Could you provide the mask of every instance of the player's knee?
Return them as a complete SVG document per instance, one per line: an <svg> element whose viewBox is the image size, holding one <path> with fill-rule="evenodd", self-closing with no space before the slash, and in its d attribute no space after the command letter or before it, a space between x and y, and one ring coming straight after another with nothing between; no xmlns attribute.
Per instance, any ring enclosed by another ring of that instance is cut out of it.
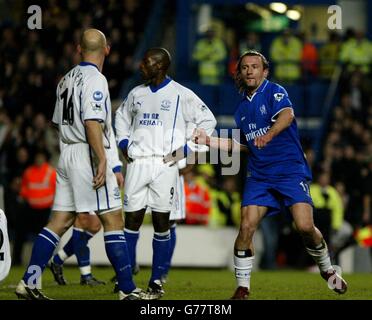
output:
<svg viewBox="0 0 372 320"><path fill-rule="evenodd" d="M300 234L301 235L306 237L312 235L314 233L315 229L313 224L305 223L300 223L296 225L297 230Z"/></svg>
<svg viewBox="0 0 372 320"><path fill-rule="evenodd" d="M155 212L153 212L152 215L152 220L155 232L164 232L168 230L169 230L169 213Z"/></svg>
<svg viewBox="0 0 372 320"><path fill-rule="evenodd" d="M98 233L100 231L101 227L101 223L97 222L99 223L95 223L90 225L89 226L86 230L91 233L94 234Z"/></svg>
<svg viewBox="0 0 372 320"><path fill-rule="evenodd" d="M61 236L72 226L73 222L73 220L52 220L46 225L46 229L47 228L55 233L60 236Z"/></svg>
<svg viewBox="0 0 372 320"><path fill-rule="evenodd" d="M106 233L106 231L123 230L124 228L124 224L122 220L121 221L117 219L112 219L108 218L108 219L103 220L103 226ZM98 229L97 233L99 231Z"/></svg>
<svg viewBox="0 0 372 320"><path fill-rule="evenodd" d="M125 228L130 230L137 231L138 231L143 221L144 215L142 212L126 212L125 215Z"/></svg>

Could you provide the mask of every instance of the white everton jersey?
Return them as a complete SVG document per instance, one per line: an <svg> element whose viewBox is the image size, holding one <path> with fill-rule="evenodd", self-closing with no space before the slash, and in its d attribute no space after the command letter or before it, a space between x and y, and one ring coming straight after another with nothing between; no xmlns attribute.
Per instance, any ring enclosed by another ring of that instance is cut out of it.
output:
<svg viewBox="0 0 372 320"><path fill-rule="evenodd" d="M156 88L149 86L141 85L134 88L116 112L115 125L117 141L119 143L126 139L128 140L128 155L133 158L152 156L163 156L185 145L190 137L187 131L190 126L197 127L205 129L208 135L212 134L216 124L215 117L203 101L192 91L173 80L166 78L164 82Z"/></svg>
<svg viewBox="0 0 372 320"><path fill-rule="evenodd" d="M104 75L98 69L95 65L87 62L82 62L67 73L58 84L57 91L56 103L52 121L58 126L61 141L66 144L87 143L87 140L84 123L85 120L96 120L102 123L103 132L104 134L103 143L107 149L110 145L111 115L111 105L107 81Z"/></svg>
<svg viewBox="0 0 372 320"><path fill-rule="evenodd" d="M117 149L114 132L111 128L109 139L110 143L110 147L108 148L107 149L107 160L110 168L113 169L116 167L120 166L121 167L123 165L119 157L118 148ZM62 151L67 145L60 140L60 150L62 154Z"/></svg>

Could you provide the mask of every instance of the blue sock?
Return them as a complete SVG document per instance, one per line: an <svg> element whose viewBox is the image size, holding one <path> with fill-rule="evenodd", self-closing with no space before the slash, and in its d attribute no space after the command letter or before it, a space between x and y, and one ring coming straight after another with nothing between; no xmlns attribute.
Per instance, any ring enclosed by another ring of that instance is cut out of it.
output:
<svg viewBox="0 0 372 320"><path fill-rule="evenodd" d="M56 234L50 230L44 227L37 237L34 243L33 247L30 261L25 273L23 277L24 282L28 285L28 281L33 282L29 285L37 285L37 279L39 279L54 251L60 239L60 237Z"/></svg>
<svg viewBox="0 0 372 320"><path fill-rule="evenodd" d="M128 229L125 228L124 231L125 238L127 243L128 252L130 259L130 263L133 271L134 267L135 269L136 261L136 248L139 237L139 231L135 231Z"/></svg>
<svg viewBox="0 0 372 320"><path fill-rule="evenodd" d="M170 230L160 233L154 232L153 243L153 253L152 270L152 274L150 279L150 283L156 280L160 280L162 275L164 274L165 265L167 258L169 254L170 240Z"/></svg>
<svg viewBox="0 0 372 320"><path fill-rule="evenodd" d="M74 254L73 241L73 234L72 234L69 240L65 245L62 250L64 251L62 253L61 249L53 258L53 263L57 264L58 265L63 265L66 259Z"/></svg>
<svg viewBox="0 0 372 320"><path fill-rule="evenodd" d="M90 250L88 246L88 236L86 232L82 229L79 229L74 227L73 230L72 238L73 242L74 253L76 256L79 267L83 267L91 265L90 264Z"/></svg>
<svg viewBox="0 0 372 320"><path fill-rule="evenodd" d="M95 235L87 231L85 231L85 235L88 241Z"/></svg>
<svg viewBox="0 0 372 320"><path fill-rule="evenodd" d="M72 235L69 240L63 248L63 249L67 256L68 257L72 256L74 252L73 251L73 242Z"/></svg>
<svg viewBox="0 0 372 320"><path fill-rule="evenodd" d="M84 264L79 258L78 260L81 276L84 278L91 278L92 276L91 272L90 259L90 250L88 246L86 244L86 249L88 253L86 257L85 258L86 263ZM84 234L87 243L88 243L90 239L95 235L87 231L85 231Z"/></svg>
<svg viewBox="0 0 372 320"><path fill-rule="evenodd" d="M104 235L106 253L116 273L118 284L119 290L120 290L127 294L133 291L136 287L133 281L131 267L126 242L123 231L115 231L105 232Z"/></svg>
<svg viewBox="0 0 372 320"><path fill-rule="evenodd" d="M61 266L64 264L64 260L62 260L58 253L52 258L53 263L54 263ZM73 239L70 239L69 242L73 242L71 240Z"/></svg>
<svg viewBox="0 0 372 320"><path fill-rule="evenodd" d="M164 274L162 275L167 275L169 271L171 264L172 259L176 243L176 223L174 223L170 228L170 245L168 254L167 259L165 263L164 270Z"/></svg>

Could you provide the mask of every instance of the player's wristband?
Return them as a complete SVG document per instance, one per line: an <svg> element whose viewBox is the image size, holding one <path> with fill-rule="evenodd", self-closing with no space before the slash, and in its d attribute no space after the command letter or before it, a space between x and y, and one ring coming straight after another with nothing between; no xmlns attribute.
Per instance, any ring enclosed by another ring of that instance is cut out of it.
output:
<svg viewBox="0 0 372 320"><path fill-rule="evenodd" d="M121 168L123 168L119 165L120 166L117 166L112 169L113 173L116 173L121 172Z"/></svg>
<svg viewBox="0 0 372 320"><path fill-rule="evenodd" d="M119 145L118 145L120 149L124 151L125 150L127 149L129 142L129 140L128 139L124 139L120 141Z"/></svg>
<svg viewBox="0 0 372 320"><path fill-rule="evenodd" d="M183 149L184 155L184 157L187 157L191 152L192 154L192 151L190 147L186 144L185 144Z"/></svg>

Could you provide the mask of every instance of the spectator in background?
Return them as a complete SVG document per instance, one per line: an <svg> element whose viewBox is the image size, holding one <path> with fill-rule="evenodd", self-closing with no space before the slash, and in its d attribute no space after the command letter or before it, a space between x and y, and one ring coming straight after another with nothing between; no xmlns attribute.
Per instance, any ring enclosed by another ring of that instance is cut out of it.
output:
<svg viewBox="0 0 372 320"><path fill-rule="evenodd" d="M357 160L355 156L355 148L351 145L346 145L343 149L343 154L341 159L333 162L331 169L332 169L332 181L339 181L343 182L346 188L346 191L349 195L350 199L345 214L345 219L349 222L355 227L360 226L362 222L362 196L360 188L362 184L361 169L361 164Z"/></svg>
<svg viewBox="0 0 372 320"><path fill-rule="evenodd" d="M253 50L260 52L261 50L261 46L259 37L257 33L252 31L248 31L245 36L239 43L239 56L245 53L246 51Z"/></svg>
<svg viewBox="0 0 372 320"><path fill-rule="evenodd" d="M318 54L317 49L313 43L309 41L309 40L305 32L303 32L300 37L302 41L302 51L301 58L302 70L302 74L305 80L309 80L309 78L316 77L318 74Z"/></svg>
<svg viewBox="0 0 372 320"><path fill-rule="evenodd" d="M277 81L282 82L288 83L296 81L300 79L301 75L301 69L300 62L301 64L302 46L301 41L297 37L293 36L291 30L285 29L281 35L274 39L271 45L270 49L270 53L271 59L274 64L274 77Z"/></svg>
<svg viewBox="0 0 372 320"><path fill-rule="evenodd" d="M208 225L216 227L216 226L220 226L224 225L226 221L225 216L220 210L218 202L219 196L219 188L216 177L215 171L213 165L209 164L200 164L196 167L197 169L198 175L195 180L197 184L208 190L208 193L210 197L210 209L208 221Z"/></svg>
<svg viewBox="0 0 372 320"><path fill-rule="evenodd" d="M230 52L230 56L228 65L228 69L229 75L234 76L236 70L236 66L240 56L245 52L251 50L261 51L261 45L260 40L258 34L252 31L250 31L245 34L245 36L239 43L232 47L231 51Z"/></svg>
<svg viewBox="0 0 372 320"><path fill-rule="evenodd" d="M320 72L320 76L327 80L331 79L337 65L339 58L339 53L341 45L340 38L337 33L333 31L329 33L329 37L328 42L321 47L319 51Z"/></svg>
<svg viewBox="0 0 372 320"><path fill-rule="evenodd" d="M43 149L40 149L35 152L34 163L27 168L22 176L21 187L19 195L25 201L25 210L23 211L22 218L18 216L17 223L18 225L16 229L14 244L14 260L20 265L23 247L29 233L37 234L48 221L55 193L56 185L56 170L48 162L48 155L47 151Z"/></svg>
<svg viewBox="0 0 372 320"><path fill-rule="evenodd" d="M33 114L41 113L49 119L52 115L53 107L55 100L55 87L66 70L80 61L80 57L74 50L75 44L79 42L82 30L93 24L100 25L105 28L112 38L113 49L112 61L108 61L107 79L112 80L110 84L111 96L115 99L119 93L123 81L132 75L133 61L132 56L142 36L151 7L155 1L139 0L108 1L104 3L98 0L86 1L68 1L64 2L50 1L44 1L43 10L43 30L31 31L24 32L23 23L28 17L26 11L19 12L19 19L10 20L10 27L3 24L0 29L0 105L7 113L14 126L10 141L6 141L4 148L5 155L1 155L5 162L3 169L9 176L13 175L12 170L19 170L10 159L14 159L19 145L26 145L30 149L43 146L44 141L39 141L35 138L24 142L24 135L27 127L28 138L35 136L29 126L33 127ZM121 57L120 64L116 63L118 51ZM24 7L27 1L21 0L19 6ZM33 139L35 143L29 144Z"/></svg>
<svg viewBox="0 0 372 320"><path fill-rule="evenodd" d="M360 71L352 71L348 76L347 81L342 82L340 88L341 92L345 95L349 95L350 101L350 106L355 116L357 115L361 120L367 116L368 104L371 94L371 80Z"/></svg>
<svg viewBox="0 0 372 320"><path fill-rule="evenodd" d="M11 138L12 128L12 123L5 109L0 108L0 163L4 163L6 159L3 153L3 152L6 148L7 144ZM0 177L2 177L6 174L4 165L3 164L0 168Z"/></svg>
<svg viewBox="0 0 372 320"><path fill-rule="evenodd" d="M204 85L219 85L221 82L225 74L225 65L224 65L227 55L225 45L221 39L217 37L214 28L209 27L204 34L202 38L197 41L193 53L193 58L198 64L198 70L200 83Z"/></svg>
<svg viewBox="0 0 372 320"><path fill-rule="evenodd" d="M222 188L218 192L218 200L217 198L218 209L222 219L223 225L230 226L238 226L240 222L240 208L241 198L239 193L237 190L236 185L237 181L235 176L224 176L223 181Z"/></svg>
<svg viewBox="0 0 372 320"><path fill-rule="evenodd" d="M330 173L321 169L316 171L315 182L310 185L310 192L313 200L314 208L314 221L322 233L326 241L332 243L332 234L335 234L342 226L344 218L343 200L338 192L330 183Z"/></svg>
<svg viewBox="0 0 372 320"><path fill-rule="evenodd" d="M359 31L355 31L355 36L344 42L341 47L340 58L341 63L345 65L347 73L350 73L357 70L361 72L366 75L371 71L370 66L372 63L372 42L365 38L363 32Z"/></svg>
<svg viewBox="0 0 372 320"><path fill-rule="evenodd" d="M185 183L186 209L186 217L185 222L186 224L201 225L208 225L209 221L211 204L210 195L208 189L204 186L196 182L196 178L195 174L194 169L184 174Z"/></svg>

